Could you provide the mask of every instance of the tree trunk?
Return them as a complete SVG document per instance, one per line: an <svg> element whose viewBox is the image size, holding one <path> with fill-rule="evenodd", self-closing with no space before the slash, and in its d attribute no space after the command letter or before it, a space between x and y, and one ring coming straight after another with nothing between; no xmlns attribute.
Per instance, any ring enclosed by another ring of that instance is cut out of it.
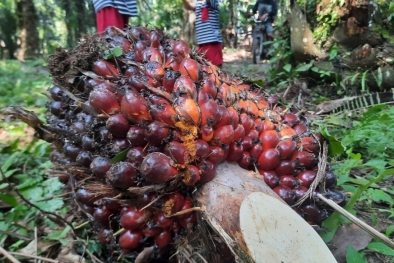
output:
<svg viewBox="0 0 394 263"><path fill-rule="evenodd" d="M195 25L196 17L195 12L191 11L184 10L183 15L183 26L180 38L191 44L196 45Z"/></svg>
<svg viewBox="0 0 394 263"><path fill-rule="evenodd" d="M18 59L22 60L31 59L37 58L39 54L39 39L37 27L38 23L38 17L36 13L36 10L34 5L33 0L21 0L17 2L17 7L19 12L20 18L20 24L19 22L21 32L20 39L21 43L19 51L17 55Z"/></svg>

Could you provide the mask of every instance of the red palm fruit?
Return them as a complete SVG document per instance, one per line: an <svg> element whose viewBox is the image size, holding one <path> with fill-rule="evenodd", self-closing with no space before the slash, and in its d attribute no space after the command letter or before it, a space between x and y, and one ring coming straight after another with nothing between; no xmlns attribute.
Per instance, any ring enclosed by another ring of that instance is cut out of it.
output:
<svg viewBox="0 0 394 263"><path fill-rule="evenodd" d="M239 121L239 115L237 111L237 110L233 109L235 108L231 106L226 109L228 110L230 117L230 124L233 125L234 129L237 127L238 127Z"/></svg>
<svg viewBox="0 0 394 263"><path fill-rule="evenodd" d="M104 88L95 88L89 95L89 101L90 105L96 112L100 114L105 113L111 115L120 112L121 107L115 95L106 89Z"/></svg>
<svg viewBox="0 0 394 263"><path fill-rule="evenodd" d="M275 172L276 172L278 176L285 175L295 175L296 173L296 169L294 161L288 160L281 160L277 167L276 166Z"/></svg>
<svg viewBox="0 0 394 263"><path fill-rule="evenodd" d="M297 135L297 134L293 128L287 127L283 127L279 132L280 139L281 138L292 138L292 137Z"/></svg>
<svg viewBox="0 0 394 263"><path fill-rule="evenodd" d="M212 180L216 175L216 165L212 161L206 160L204 160L199 163L198 164L197 166L201 172L199 183L203 184L208 182Z"/></svg>
<svg viewBox="0 0 394 263"><path fill-rule="evenodd" d="M318 142L315 138L311 137L303 137L302 139L301 137L300 148L302 150L304 150L309 152L318 153L320 147Z"/></svg>
<svg viewBox="0 0 394 263"><path fill-rule="evenodd" d="M197 98L198 105L199 105L201 109L201 105L202 105L208 101L209 100L209 96L208 93L206 93L203 89L199 89L197 95L198 100Z"/></svg>
<svg viewBox="0 0 394 263"><path fill-rule="evenodd" d="M152 77L149 76L144 74L138 74L131 76L128 80L128 82L133 88L135 92L136 93L142 90L146 90L146 86L143 84L146 83L151 86L156 87L157 87L160 85L161 81L158 81Z"/></svg>
<svg viewBox="0 0 394 263"><path fill-rule="evenodd" d="M148 224L146 224L146 225L141 228L143 229L141 229L145 237L154 237L159 235L163 230L163 229L159 227L151 226Z"/></svg>
<svg viewBox="0 0 394 263"><path fill-rule="evenodd" d="M60 118L64 118L65 114L65 109L66 111L67 106L64 102L60 101L54 101L50 103L50 112L54 115Z"/></svg>
<svg viewBox="0 0 394 263"><path fill-rule="evenodd" d="M185 199L180 193L176 192L176 193L169 194L163 197L161 200L163 202L161 210L168 216L180 211L184 205Z"/></svg>
<svg viewBox="0 0 394 263"><path fill-rule="evenodd" d="M165 146L164 151L163 153L167 155L168 156L172 157L172 158L176 163L181 164L186 164L189 158L189 156L187 148L181 143L175 141L171 141Z"/></svg>
<svg viewBox="0 0 394 263"><path fill-rule="evenodd" d="M168 52L165 57L166 57L165 63L164 66L167 69L171 69L179 73L179 70L180 64L184 57L179 54L178 54L174 52Z"/></svg>
<svg viewBox="0 0 394 263"><path fill-rule="evenodd" d="M82 140L82 147L84 150L91 151L95 148L95 142L94 138L90 137L92 136L87 135L83 135Z"/></svg>
<svg viewBox="0 0 394 263"><path fill-rule="evenodd" d="M254 120L254 127L252 129L256 130L259 134L264 130L264 124L262 120L258 118Z"/></svg>
<svg viewBox="0 0 394 263"><path fill-rule="evenodd" d="M64 95L65 95L61 88L57 86L55 86L48 89L48 90L52 99L55 101L62 101Z"/></svg>
<svg viewBox="0 0 394 263"><path fill-rule="evenodd" d="M145 129L138 126L131 126L126 136L127 140L129 141L132 146L145 146L147 142L145 140Z"/></svg>
<svg viewBox="0 0 394 263"><path fill-rule="evenodd" d="M229 152L230 149L229 144L222 144L221 147L222 148L224 153L223 160L224 161L227 159Z"/></svg>
<svg viewBox="0 0 394 263"><path fill-rule="evenodd" d="M101 199L107 195L102 194L98 194L87 190L82 188L81 188L76 191L76 196L75 194L76 201L89 206L93 206L95 203L97 201Z"/></svg>
<svg viewBox="0 0 394 263"><path fill-rule="evenodd" d="M122 138L126 137L127 134L130 128L130 124L129 124L127 119L126 118L123 114L114 114L116 115L112 115L107 119L106 126L109 132L115 137Z"/></svg>
<svg viewBox="0 0 394 263"><path fill-rule="evenodd" d="M210 79L211 78L206 77L202 80L201 85L201 89L205 91L206 93L210 95L212 99L216 99L217 91L217 89L214 82Z"/></svg>
<svg viewBox="0 0 394 263"><path fill-rule="evenodd" d="M110 219L110 217L114 215L114 211L109 210L106 206L104 206L96 208L93 214L93 216L97 222L98 222L103 225L107 225Z"/></svg>
<svg viewBox="0 0 394 263"><path fill-rule="evenodd" d="M275 148L279 142L279 134L274 130L265 130L260 134L259 139L261 140L263 147L264 150Z"/></svg>
<svg viewBox="0 0 394 263"><path fill-rule="evenodd" d="M175 82L181 75L180 74L178 71L173 71L175 70L168 69L165 74L162 80L162 85L166 90L169 93L171 93L173 90Z"/></svg>
<svg viewBox="0 0 394 263"><path fill-rule="evenodd" d="M208 100L207 102L202 105L201 106L201 125L205 125L208 124L211 126L215 126L219 121L221 117L220 115L220 111L219 106L216 102L212 100Z"/></svg>
<svg viewBox="0 0 394 263"><path fill-rule="evenodd" d="M64 152L65 156L66 156L72 159L72 160L76 160L77 156L82 152L82 148L78 146L74 145L70 143L66 143L63 147Z"/></svg>
<svg viewBox="0 0 394 263"><path fill-rule="evenodd" d="M130 147L130 142L125 138L116 138L111 141L110 149L112 149L112 153L114 153L116 154L122 151L128 149L126 148Z"/></svg>
<svg viewBox="0 0 394 263"><path fill-rule="evenodd" d="M244 151L248 151L253 147L253 143L251 138L246 136L245 136L241 142L241 144L243 148Z"/></svg>
<svg viewBox="0 0 394 263"><path fill-rule="evenodd" d="M227 101L228 95L230 90L230 86L228 84L224 83L223 83L219 86L218 90L217 97L220 95L223 100L224 103L228 102Z"/></svg>
<svg viewBox="0 0 394 263"><path fill-rule="evenodd" d="M196 152L196 157L201 160L206 158L209 155L210 151L209 145L206 141L201 139L197 139L195 142Z"/></svg>
<svg viewBox="0 0 394 263"><path fill-rule="evenodd" d="M120 162L113 164L106 174L106 178L108 183L112 186L117 188L126 190L128 188L136 185L137 183L137 179L138 173L135 167L131 163L127 162Z"/></svg>
<svg viewBox="0 0 394 263"><path fill-rule="evenodd" d="M142 51L142 55L143 61L148 61L152 62L153 61L157 62L161 64L163 63L163 59L158 49L153 47L148 47Z"/></svg>
<svg viewBox="0 0 394 263"><path fill-rule="evenodd" d="M298 124L299 124L300 120L298 116L299 115L297 115L293 113L287 113L283 116L283 120L282 122L287 125L287 126L292 127Z"/></svg>
<svg viewBox="0 0 394 263"><path fill-rule="evenodd" d="M178 221L181 226L186 229L190 229L194 227L197 222L197 217L195 212L192 212L187 218L181 219Z"/></svg>
<svg viewBox="0 0 394 263"><path fill-rule="evenodd" d="M258 96L257 99L257 105L259 109L266 109L268 106L268 102L265 98L264 96Z"/></svg>
<svg viewBox="0 0 394 263"><path fill-rule="evenodd" d="M151 61L145 64L145 74L150 77L155 79L160 82L161 82L165 74L165 71L161 63L160 63L156 61Z"/></svg>
<svg viewBox="0 0 394 263"><path fill-rule="evenodd" d="M237 141L244 138L245 136L245 131L243 125L239 124L237 124L239 125L235 127L234 130L233 140L236 141Z"/></svg>
<svg viewBox="0 0 394 263"><path fill-rule="evenodd" d="M250 153L244 150L244 151L241 158L237 162L240 167L247 170L251 169L254 161L254 158L252 157Z"/></svg>
<svg viewBox="0 0 394 263"><path fill-rule="evenodd" d="M112 138L112 135L105 126L99 128L99 139L104 142L110 142Z"/></svg>
<svg viewBox="0 0 394 263"><path fill-rule="evenodd" d="M165 123L158 121L154 120L156 121L151 122L147 127L145 135L148 142L153 145L161 145L163 144L165 139L168 138L170 130L168 125Z"/></svg>
<svg viewBox="0 0 394 263"><path fill-rule="evenodd" d="M127 92L123 97L121 104L121 108L122 112L129 121L135 123L142 123L149 122L151 121L151 117L149 113L149 110L147 102L143 97L136 93L132 92Z"/></svg>
<svg viewBox="0 0 394 263"><path fill-rule="evenodd" d="M305 124L301 123L296 125L293 127L293 129L296 133L297 135L301 135L307 132L308 131L308 127Z"/></svg>
<svg viewBox="0 0 394 263"><path fill-rule="evenodd" d="M263 148L260 142L259 142L255 144L254 144L252 148L249 150L249 154L250 152L251 156L253 156L255 160L258 160L263 151Z"/></svg>
<svg viewBox="0 0 394 263"><path fill-rule="evenodd" d="M111 240L113 236L112 235L112 230L102 227L99 231L97 235L97 239L100 243L105 244L110 244Z"/></svg>
<svg viewBox="0 0 394 263"><path fill-rule="evenodd" d="M137 203L138 207L144 207L148 205L149 204L155 207L160 208L160 207L157 202L152 202L155 201L157 197L158 197L156 193L152 192L143 194L137 196L137 200L136 205Z"/></svg>
<svg viewBox="0 0 394 263"><path fill-rule="evenodd" d="M111 47L121 47L123 52L126 53L130 52L131 48L131 42L125 38L121 36L113 36L111 40L112 40L110 44Z"/></svg>
<svg viewBox="0 0 394 263"><path fill-rule="evenodd" d="M103 205L104 205L109 209L114 211L118 211L121 210L122 206L121 205L117 199L109 198L104 198L101 200Z"/></svg>
<svg viewBox="0 0 394 263"><path fill-rule="evenodd" d="M309 189L301 185L298 186L296 186L293 190L293 191L295 195L295 201L297 201L301 199L306 194L308 190ZM298 184L297 180L296 183L297 184ZM308 200L310 199L305 199Z"/></svg>
<svg viewBox="0 0 394 263"><path fill-rule="evenodd" d="M280 183L280 182L279 178L275 172L276 171L267 171L259 170L259 172L263 177L266 184L272 189L279 185Z"/></svg>
<svg viewBox="0 0 394 263"><path fill-rule="evenodd" d="M178 173L177 169L174 167L174 163L171 158L162 153L156 152L152 152L147 155L143 161L140 167L140 171L142 175L148 182L155 183L164 183L175 179Z"/></svg>
<svg viewBox="0 0 394 263"><path fill-rule="evenodd" d="M316 176L316 172L315 171L307 170L298 174L296 178L297 180L300 184L301 185L308 188L314 180Z"/></svg>
<svg viewBox="0 0 394 263"><path fill-rule="evenodd" d="M174 126L177 121L178 123L178 116L175 110L172 106L172 105L168 103L163 103L165 104L155 104L150 106L150 113L154 120L162 122L167 124L171 126Z"/></svg>
<svg viewBox="0 0 394 263"><path fill-rule="evenodd" d="M254 102L250 100L248 100L247 103L247 112L253 116L256 117L259 115L259 110L255 102Z"/></svg>
<svg viewBox="0 0 394 263"><path fill-rule="evenodd" d="M76 134L82 134L86 132L87 130L87 128L84 122L80 121L76 121L72 123L70 127L70 130Z"/></svg>
<svg viewBox="0 0 394 263"><path fill-rule="evenodd" d="M252 128L246 135L246 136L251 138L253 143L255 141L258 140L259 136L259 135L258 131Z"/></svg>
<svg viewBox="0 0 394 263"><path fill-rule="evenodd" d="M277 166L278 166L280 162L280 158L279 153L276 149L270 148L271 149L264 150L262 154L260 156L258 160L258 166L259 170L267 170L265 171L275 170Z"/></svg>
<svg viewBox="0 0 394 263"><path fill-rule="evenodd" d="M111 168L110 159L105 157L99 156L93 159L90 165L90 169L95 176L103 178L108 170Z"/></svg>
<svg viewBox="0 0 394 263"><path fill-rule="evenodd" d="M278 150L281 159L289 159L293 156L297 149L296 142L290 139L286 139L281 141L277 144L276 149Z"/></svg>
<svg viewBox="0 0 394 263"><path fill-rule="evenodd" d="M273 130L275 129L275 125L271 120L265 119L263 122L263 128L261 132L260 133L263 131Z"/></svg>
<svg viewBox="0 0 394 263"><path fill-rule="evenodd" d="M136 27L132 26L128 31L129 36L133 38L132 39L137 41L140 40L146 40L146 36L142 27Z"/></svg>
<svg viewBox="0 0 394 263"><path fill-rule="evenodd" d="M91 163L93 158L91 153L87 151L81 151L79 155L76 158L76 162L80 165L85 167L89 167Z"/></svg>
<svg viewBox="0 0 394 263"><path fill-rule="evenodd" d="M232 125L225 125L215 129L211 143L214 145L230 144L233 140L233 138L234 130Z"/></svg>
<svg viewBox="0 0 394 263"><path fill-rule="evenodd" d="M177 53L185 57L189 57L192 56L192 51L188 44L183 40L175 40L175 43L173 45L172 50Z"/></svg>
<svg viewBox="0 0 394 263"><path fill-rule="evenodd" d="M196 184L200 179L200 169L193 165L188 165L186 170L184 174L183 183L188 186L192 186Z"/></svg>
<svg viewBox="0 0 394 263"><path fill-rule="evenodd" d="M193 99L186 97L178 97L174 104L174 108L178 115L180 119L190 124L194 125L199 126L201 122L201 111L198 105Z"/></svg>
<svg viewBox="0 0 394 263"><path fill-rule="evenodd" d="M169 245L171 241L172 237L171 232L169 229L165 229L167 230L163 230L160 234L155 237L155 244L156 244L158 248L163 248Z"/></svg>
<svg viewBox="0 0 394 263"><path fill-rule="evenodd" d="M173 93L185 94L190 98L197 100L197 91L196 86L194 82L189 76L182 75L175 81L173 89Z"/></svg>
<svg viewBox="0 0 394 263"><path fill-rule="evenodd" d="M307 169L309 169L313 167L316 164L317 160L315 154L309 152L303 151L298 151L293 155L292 160L296 162L295 163L296 167L303 167Z"/></svg>
<svg viewBox="0 0 394 263"><path fill-rule="evenodd" d="M190 197L186 197L184 201L184 203L181 210L179 211L181 211L195 207L194 206L194 205ZM188 212L190 213L186 213L178 216L178 219L183 219L188 218L191 214L193 212Z"/></svg>
<svg viewBox="0 0 394 263"><path fill-rule="evenodd" d="M180 65L179 70L182 75L188 76L194 81L198 81L200 78L201 73L200 64L195 60L190 58L186 58L186 56L182 61Z"/></svg>
<svg viewBox="0 0 394 263"><path fill-rule="evenodd" d="M173 217L168 217L161 211L160 211L153 217L152 221L154 222L154 225L156 225L159 227L163 228L167 228L171 227L171 226L175 220L175 218Z"/></svg>
<svg viewBox="0 0 394 263"><path fill-rule="evenodd" d="M205 125L201 127L200 131L201 135L201 139L207 142L211 141L211 140L213 137L214 131L212 127L208 125Z"/></svg>
<svg viewBox="0 0 394 263"><path fill-rule="evenodd" d="M213 162L215 165L223 161L224 161L224 152L222 148L218 146L210 146L210 152L207 158L206 159Z"/></svg>
<svg viewBox="0 0 394 263"><path fill-rule="evenodd" d="M325 187L328 189L336 186L337 182L337 176L331 171L327 171L325 177Z"/></svg>
<svg viewBox="0 0 394 263"><path fill-rule="evenodd" d="M244 113L241 113L239 116L239 120L242 125L243 125L245 130L245 134L247 134L253 126L254 122L254 120L248 115Z"/></svg>
<svg viewBox="0 0 394 263"><path fill-rule="evenodd" d="M130 65L130 67L129 65L125 71L124 70L123 77L128 78L141 73L138 67Z"/></svg>
<svg viewBox="0 0 394 263"><path fill-rule="evenodd" d="M101 76L107 79L115 79L119 78L119 72L115 65L103 59L101 59L93 63L93 72L100 76Z"/></svg>
<svg viewBox="0 0 394 263"><path fill-rule="evenodd" d="M150 34L149 41L150 39L151 47L158 48L160 45L160 40L161 40L163 36L160 32L156 31L152 31Z"/></svg>
<svg viewBox="0 0 394 263"><path fill-rule="evenodd" d="M217 124L216 123L215 129L219 129L218 128L229 124L233 127L231 124L231 120L230 115L226 107L222 105L220 105L218 106L219 110L219 113L221 117Z"/></svg>
<svg viewBox="0 0 394 263"><path fill-rule="evenodd" d="M279 185L273 189L276 194L280 197L289 205L293 205L295 201L295 195L289 187L284 185Z"/></svg>
<svg viewBox="0 0 394 263"><path fill-rule="evenodd" d="M152 214L149 209L140 210L133 206L129 206L131 207L126 207L122 210L120 220L120 224L123 228L133 230L138 229L144 225L151 219L152 215Z"/></svg>
<svg viewBox="0 0 394 263"><path fill-rule="evenodd" d="M303 216L305 220L310 221L316 224L320 224L321 211L319 209L315 204L305 204L307 205L302 205L300 208L303 213Z"/></svg>
<svg viewBox="0 0 394 263"><path fill-rule="evenodd" d="M236 142L232 142L229 147L229 153L226 159L228 161L232 162L236 162L242 158L243 150L242 144Z"/></svg>
<svg viewBox="0 0 394 263"><path fill-rule="evenodd" d="M131 252L138 248L140 245L140 240L144 237L142 231L140 230L126 230L120 237L118 243L120 248L125 249Z"/></svg>
<svg viewBox="0 0 394 263"><path fill-rule="evenodd" d="M297 183L294 177L295 176L289 175L281 175L283 176L279 176L279 178L281 182L280 184L283 185L287 186L292 189L297 185Z"/></svg>
<svg viewBox="0 0 394 263"><path fill-rule="evenodd" d="M271 95L267 98L267 102L268 102L270 106L272 106L278 103L279 101L280 100L278 95Z"/></svg>

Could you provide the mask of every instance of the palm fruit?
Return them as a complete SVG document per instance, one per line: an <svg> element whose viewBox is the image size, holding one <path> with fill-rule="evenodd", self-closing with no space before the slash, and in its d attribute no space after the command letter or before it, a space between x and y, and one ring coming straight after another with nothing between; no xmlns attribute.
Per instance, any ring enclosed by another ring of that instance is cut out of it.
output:
<svg viewBox="0 0 394 263"><path fill-rule="evenodd" d="M300 111L281 105L277 96L268 94L260 87L241 78L226 73L192 51L184 41L172 39L156 28L132 27L122 30L110 26L102 35L87 40L69 54L59 51L49 59L50 69L56 85L49 90L51 100L48 104L47 120L51 130L57 134L57 140L53 144L51 159L56 168L64 170L74 179L75 199L81 209L93 218L99 230L97 239L117 253L133 257L145 247L154 245L158 255L164 255L181 237L197 223L196 213L190 210L193 206L191 195L194 186L208 182L215 177L217 164L226 161L237 162L242 168L259 172L270 187L291 206L304 196L316 176L319 154L321 150L321 135L311 132L308 121ZM297 210L310 224L320 224L328 214L324 208L307 200ZM330 190L336 185L335 176L329 170L325 185ZM114 48L121 49L121 55L115 56ZM170 216L183 211L191 211L177 216Z"/></svg>

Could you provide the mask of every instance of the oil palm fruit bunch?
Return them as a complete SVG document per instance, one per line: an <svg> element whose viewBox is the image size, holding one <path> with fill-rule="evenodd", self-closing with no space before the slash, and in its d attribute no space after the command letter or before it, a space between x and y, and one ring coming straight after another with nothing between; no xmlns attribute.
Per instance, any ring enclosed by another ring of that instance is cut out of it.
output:
<svg viewBox="0 0 394 263"><path fill-rule="evenodd" d="M156 28L132 27L122 30L110 26L102 35L83 40L77 48L69 52L59 50L49 58L49 67L55 84L49 91L47 122L49 131L55 133L51 158L56 170L63 171L61 179L69 184L74 192L76 202L96 227L98 240L112 250L134 258L145 247L154 246L156 257L165 256L197 223L197 215L193 208L192 191L199 186L215 178L217 165L225 161L238 163L240 167L258 172L263 180L289 205L293 205L305 195L316 177L323 138L319 133L312 132L307 118L299 110L281 105L278 96L268 94L260 87L247 80L224 72L193 51L185 41L172 39ZM295 210L311 224L319 225L330 211L308 198ZM331 189L336 185L336 176L327 168L324 184L330 194L343 201L344 195Z"/></svg>

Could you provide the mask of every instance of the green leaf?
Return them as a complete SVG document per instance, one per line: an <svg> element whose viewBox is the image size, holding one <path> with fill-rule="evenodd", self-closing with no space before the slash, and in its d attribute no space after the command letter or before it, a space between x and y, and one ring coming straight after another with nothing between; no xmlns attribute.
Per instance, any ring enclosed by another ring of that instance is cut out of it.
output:
<svg viewBox="0 0 394 263"><path fill-rule="evenodd" d="M373 189L369 188L366 193L374 202L378 202L378 203L383 201L384 202L389 203L387 204L393 205L394 203L393 199L390 195L379 189Z"/></svg>
<svg viewBox="0 0 394 263"><path fill-rule="evenodd" d="M367 261L363 253L358 253L358 251L354 249L355 248L351 245L349 245L346 254L346 262L349 263L367 263Z"/></svg>
<svg viewBox="0 0 394 263"><path fill-rule="evenodd" d="M390 247L385 244L381 242L371 242L367 247L368 249L373 250L382 254L389 256L394 256L394 250L390 248Z"/></svg>
<svg viewBox="0 0 394 263"><path fill-rule="evenodd" d="M325 231L320 233L320 235L325 242L330 242L334 236L339 226L343 221L343 217L337 212L334 212L330 217L323 221L322 226L327 229Z"/></svg>
<svg viewBox="0 0 394 263"><path fill-rule="evenodd" d="M340 155L341 154L345 151L345 147L342 144L342 143L329 133L327 127L324 127L321 131L322 135L329 141L329 151L332 156Z"/></svg>
<svg viewBox="0 0 394 263"><path fill-rule="evenodd" d="M254 80L251 82L261 87L264 87L265 85L265 83L261 80Z"/></svg>
<svg viewBox="0 0 394 263"><path fill-rule="evenodd" d="M307 63L309 64L305 64L296 68L296 71L299 72L304 72L309 70L313 65L312 63Z"/></svg>
<svg viewBox="0 0 394 263"><path fill-rule="evenodd" d="M284 70L290 73L292 67L291 64L286 64L283 68Z"/></svg>
<svg viewBox="0 0 394 263"><path fill-rule="evenodd" d="M6 203L10 205L15 207L16 205L17 207L18 203L16 199L13 195L9 194L0 194L0 200L1 200Z"/></svg>
<svg viewBox="0 0 394 263"><path fill-rule="evenodd" d="M394 225L389 226L386 230L386 234L385 232L386 236L390 236L391 234L394 230Z"/></svg>
<svg viewBox="0 0 394 263"><path fill-rule="evenodd" d="M110 160L110 164L114 164L118 162L120 162L126 159L127 155L127 153L131 147L128 147L128 148L118 154Z"/></svg>
<svg viewBox="0 0 394 263"><path fill-rule="evenodd" d="M112 52L115 57L118 57L122 55L123 53L122 49L119 47L114 47L113 49L112 47Z"/></svg>
<svg viewBox="0 0 394 263"><path fill-rule="evenodd" d="M337 55L338 53L338 48L336 42L332 47L330 52L329 59L330 60L334 59Z"/></svg>
<svg viewBox="0 0 394 263"><path fill-rule="evenodd" d="M67 245L68 242L65 239L67 235L67 234L71 229L69 225L62 230L54 230L51 232L46 236L46 239L59 241L61 243L64 245Z"/></svg>
<svg viewBox="0 0 394 263"><path fill-rule="evenodd" d="M1 168L4 173L11 167L11 165L15 163L16 157L17 159L20 155L20 153L19 152L15 152L10 156L9 156L7 160L4 163ZM6 177L8 177L11 175L6 175Z"/></svg>

